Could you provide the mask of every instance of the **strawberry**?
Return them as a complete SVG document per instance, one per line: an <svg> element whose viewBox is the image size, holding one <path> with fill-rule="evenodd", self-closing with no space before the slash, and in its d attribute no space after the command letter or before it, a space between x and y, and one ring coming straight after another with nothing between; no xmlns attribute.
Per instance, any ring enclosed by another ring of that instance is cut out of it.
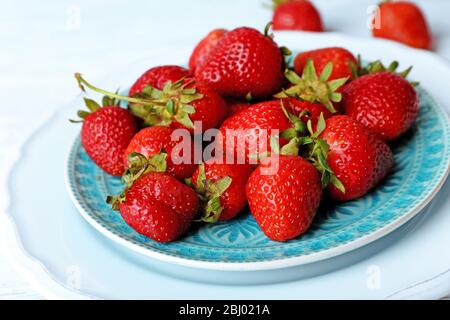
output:
<svg viewBox="0 0 450 320"><path fill-rule="evenodd" d="M358 64L358 61L354 55L346 49L338 47L331 47L327 48L318 49L300 53L296 57L294 61L294 69L298 74L302 74L305 67L310 58L313 62L318 74L322 73L329 62L332 62L333 66L333 70L328 80L333 80L341 78L352 78Z"/></svg>
<svg viewBox="0 0 450 320"><path fill-rule="evenodd" d="M320 32L324 30L322 23L321 17L319 12L312 2L307 0L274 0L274 12L272 21L274 30L296 30Z"/></svg>
<svg viewBox="0 0 450 320"><path fill-rule="evenodd" d="M212 159L198 166L192 177L191 181L203 201L203 214L202 221L213 223L219 220L222 221L229 220L237 216L247 204L245 193L245 188L248 178L252 172L252 167L244 164L228 164Z"/></svg>
<svg viewBox="0 0 450 320"><path fill-rule="evenodd" d="M163 150L169 155L167 161L167 172L175 177L179 179L183 179L191 177L196 168L196 166L193 161L192 156L188 157L187 162L183 161L184 153L175 152L172 155L172 150L178 145L179 141L174 140L172 136L174 129L169 127L159 126L145 128L138 132L133 138L126 149L124 155L125 166L128 166L128 156L133 153L138 153L143 155L148 158L157 154ZM189 134L188 137L189 141L183 141L183 143L188 143L193 153L194 146L193 142Z"/></svg>
<svg viewBox="0 0 450 320"><path fill-rule="evenodd" d="M161 126L170 126L174 128L183 128L187 129L191 132L200 132L219 126L228 114L228 107L225 101L210 87L205 85L197 84L194 79L181 79L173 83L170 81L166 82L162 91L151 86L146 86L142 92L131 97L120 95L97 88L93 86L80 76L78 80L81 85L85 85L92 90L109 96L116 99L129 102L129 109L133 115L143 120L144 124L150 126L160 125ZM197 121L197 128L193 123Z"/></svg>
<svg viewBox="0 0 450 320"><path fill-rule="evenodd" d="M378 134L383 140L388 141L396 139L408 130L416 120L418 113L418 96L413 86L400 75L390 72L381 72L363 76L353 81L344 88L342 104L346 114L358 121Z"/></svg>
<svg viewBox="0 0 450 320"><path fill-rule="evenodd" d="M190 58L189 63L190 72L194 73L197 67L201 66L203 64L210 53L215 47L221 38L228 30L222 29L215 29L210 32L205 38L200 41L193 51Z"/></svg>
<svg viewBox="0 0 450 320"><path fill-rule="evenodd" d="M197 213L199 207L198 198L195 191L165 172L160 172L165 170L164 166L160 167L149 164L153 159L158 158L157 164L163 164L166 156L163 152L148 161L144 156L134 153L129 157L130 163L130 167L123 177L127 185L123 193L118 196L107 197L107 202L111 204L113 209L119 211L127 224L139 233L156 241L164 243L173 241L178 239L186 232Z"/></svg>
<svg viewBox="0 0 450 320"><path fill-rule="evenodd" d="M317 171L309 162L297 156L280 155L276 158L270 157L265 159L261 164L251 175L247 182L246 193L251 213L267 237L276 241L286 241L297 237L307 231L311 224L318 208L322 195L322 190L320 177ZM271 166L277 163L278 168L272 172Z"/></svg>
<svg viewBox="0 0 450 320"><path fill-rule="evenodd" d="M432 37L425 17L420 8L415 3L404 1L398 1L394 2L390 1L384 1L379 6L379 10L374 16L372 33L374 37L384 38L400 42L412 47L424 49L431 49L432 45Z"/></svg>
<svg viewBox="0 0 450 320"><path fill-rule="evenodd" d="M284 60L282 51L268 34L268 27L264 35L252 28L242 27L228 32L222 37L203 65L196 69L195 76L198 82L209 85L224 97L244 100L247 97L251 96L256 99L262 99L270 96L280 89L283 83Z"/></svg>
<svg viewBox="0 0 450 320"><path fill-rule="evenodd" d="M383 179L393 167L394 159L391 151L387 144L358 122L345 115L336 115L324 121L323 118L319 121L316 132L308 125L311 136L303 139L302 156L311 161L322 175L322 186L327 186L332 197L337 200L344 201L352 200L363 196Z"/></svg>
<svg viewBox="0 0 450 320"><path fill-rule="evenodd" d="M283 132L293 126L291 122L284 113L281 107L280 101L267 101L252 105L248 108L226 119L220 128L220 133L217 139L218 149L223 151L237 163L249 163L256 162L256 159L252 159L252 155L257 155L271 151L270 142L270 136ZM285 145L288 141L284 139L280 139L280 145Z"/></svg>
<svg viewBox="0 0 450 320"><path fill-rule="evenodd" d="M116 101L107 97L103 97L103 106L101 106L93 100L85 98L84 101L90 111L79 111L78 114L82 120L81 141L84 148L89 157L104 171L111 175L116 176L122 175L125 170L123 163L123 155L127 146L137 131L137 127L134 117L126 110L116 105Z"/></svg>
<svg viewBox="0 0 450 320"><path fill-rule="evenodd" d="M145 87L151 86L157 89L162 90L164 86L168 81L175 82L183 78L186 78L190 76L190 72L185 68L179 66L171 65L166 65L152 68L148 70L140 77L137 80L132 86L129 92L129 96L133 96L142 92Z"/></svg>

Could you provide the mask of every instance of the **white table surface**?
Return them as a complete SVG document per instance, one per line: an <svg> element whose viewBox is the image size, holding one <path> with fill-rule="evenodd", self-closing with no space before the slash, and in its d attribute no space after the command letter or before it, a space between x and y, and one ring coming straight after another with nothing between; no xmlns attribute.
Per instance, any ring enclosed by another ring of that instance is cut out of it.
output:
<svg viewBox="0 0 450 320"><path fill-rule="evenodd" d="M262 4L270 0L187 0L107 1L67 0L49 1L3 0L0 12L0 89L2 100L0 111L0 179L4 180L7 174L5 166L10 150L21 143L31 132L57 108L73 98L79 91L71 75L76 71L81 71L91 79L98 78L117 67L124 67L132 62L146 57L153 47L173 47L180 38L188 39L193 44L209 30L218 27L233 28L244 24L262 29L272 14ZM322 13L327 29L361 37L369 37L370 33L366 26L369 6L378 0L314 0ZM426 13L435 37L435 52L450 60L450 20L446 17L450 9L450 0L423 0L418 1ZM4 244L0 242L0 299L38 299L42 297L14 272L6 260ZM1 191L0 202L3 196Z"/></svg>

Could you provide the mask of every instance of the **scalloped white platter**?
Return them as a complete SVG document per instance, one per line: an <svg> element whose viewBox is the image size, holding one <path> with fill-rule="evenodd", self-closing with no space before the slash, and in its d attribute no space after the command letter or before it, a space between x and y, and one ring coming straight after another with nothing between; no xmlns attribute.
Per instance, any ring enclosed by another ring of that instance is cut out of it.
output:
<svg viewBox="0 0 450 320"><path fill-rule="evenodd" d="M435 298L450 291L449 279L450 255L443 254L450 243L449 229L450 217L445 211L450 207L448 182L433 201L406 224L398 225L376 241L360 245L356 250L322 260L312 261L301 266L286 265L284 269L249 271L198 270L189 266L177 265L142 255L105 238L81 218L64 188L64 176L65 156L80 129L66 122L80 105L80 96L74 102L63 108L39 129L22 147L22 156L9 180L9 206L6 215L1 215L0 232L10 248L10 257L22 275L47 297L148 298L268 299L273 298L370 298L426 297ZM411 49L387 41L355 39L331 33L318 34L282 32L276 34L276 41L295 50L302 50L333 45L344 46L368 60L380 58L384 61L399 60L402 66L415 65L412 75L435 100L448 111L450 107L445 91L450 87L450 69L441 59L430 53ZM127 86L145 69L154 65L170 63L184 64L190 52L190 46L180 43L176 51L168 47L166 52L139 62L122 72L117 71L105 81L95 81L107 87ZM60 174L49 175L35 168L48 166ZM43 156L42 149L53 150L51 156ZM434 76L439 73L439 80Z"/></svg>

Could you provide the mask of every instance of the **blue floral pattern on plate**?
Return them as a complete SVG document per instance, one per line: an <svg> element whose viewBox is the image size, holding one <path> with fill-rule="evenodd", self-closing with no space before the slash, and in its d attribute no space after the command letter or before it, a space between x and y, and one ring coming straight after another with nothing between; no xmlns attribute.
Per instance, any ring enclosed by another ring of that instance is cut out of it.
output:
<svg viewBox="0 0 450 320"><path fill-rule="evenodd" d="M420 113L416 124L405 136L391 145L395 156L396 165L394 171L378 187L361 199L345 203L321 207L311 228L305 235L284 243L273 242L266 237L248 211L233 221L195 227L181 240L168 244L157 243L137 233L124 222L119 213L112 211L109 205L105 203L106 196L120 193L123 187L120 179L104 174L88 157L77 138L71 150L68 160L68 187L79 207L107 233L111 233L142 249L184 260L204 262L241 263L274 261L317 254L327 250L335 249L364 238L369 242L377 238L368 236L382 233L388 228L394 229L404 223L428 203L435 194L447 176L449 165L449 151L450 133L448 116L424 90L419 87L420 105Z"/></svg>

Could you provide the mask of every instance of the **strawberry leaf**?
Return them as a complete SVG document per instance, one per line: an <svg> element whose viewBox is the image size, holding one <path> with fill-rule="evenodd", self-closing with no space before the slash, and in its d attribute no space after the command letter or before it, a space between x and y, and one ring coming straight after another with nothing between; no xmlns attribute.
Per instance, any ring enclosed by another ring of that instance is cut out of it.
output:
<svg viewBox="0 0 450 320"><path fill-rule="evenodd" d="M100 109L100 105L95 101L91 99L85 98L83 98L84 101L86 106L89 110L90 112L94 112Z"/></svg>
<svg viewBox="0 0 450 320"><path fill-rule="evenodd" d="M228 176L223 177L223 178L212 184L211 184L209 193L210 192L217 196L221 196L230 186L232 182L232 178Z"/></svg>
<svg viewBox="0 0 450 320"><path fill-rule="evenodd" d="M317 124L317 128L315 134L317 137L325 130L326 126L326 121L325 121L323 113L321 111Z"/></svg>
<svg viewBox="0 0 450 320"><path fill-rule="evenodd" d="M201 219L201 221L205 222L206 223L214 223L218 221L223 210L223 208L220 201L220 197L215 197L211 199L206 203L205 211Z"/></svg>
<svg viewBox="0 0 450 320"><path fill-rule="evenodd" d="M274 153L278 154L280 153L280 149L279 140L278 138L274 136L270 136L270 144L271 152Z"/></svg>
<svg viewBox="0 0 450 320"><path fill-rule="evenodd" d="M319 78L320 81L324 81L323 82L328 80L332 72L333 68L333 64L332 62L328 62L322 72Z"/></svg>
<svg viewBox="0 0 450 320"><path fill-rule="evenodd" d="M331 184L335 186L337 189L343 193L346 193L345 188L341 181L333 174L331 176Z"/></svg>
<svg viewBox="0 0 450 320"><path fill-rule="evenodd" d="M299 139L297 138L295 138L291 140L290 139L289 143L283 146L280 151L280 154L285 155L290 155L297 156L299 153Z"/></svg>

